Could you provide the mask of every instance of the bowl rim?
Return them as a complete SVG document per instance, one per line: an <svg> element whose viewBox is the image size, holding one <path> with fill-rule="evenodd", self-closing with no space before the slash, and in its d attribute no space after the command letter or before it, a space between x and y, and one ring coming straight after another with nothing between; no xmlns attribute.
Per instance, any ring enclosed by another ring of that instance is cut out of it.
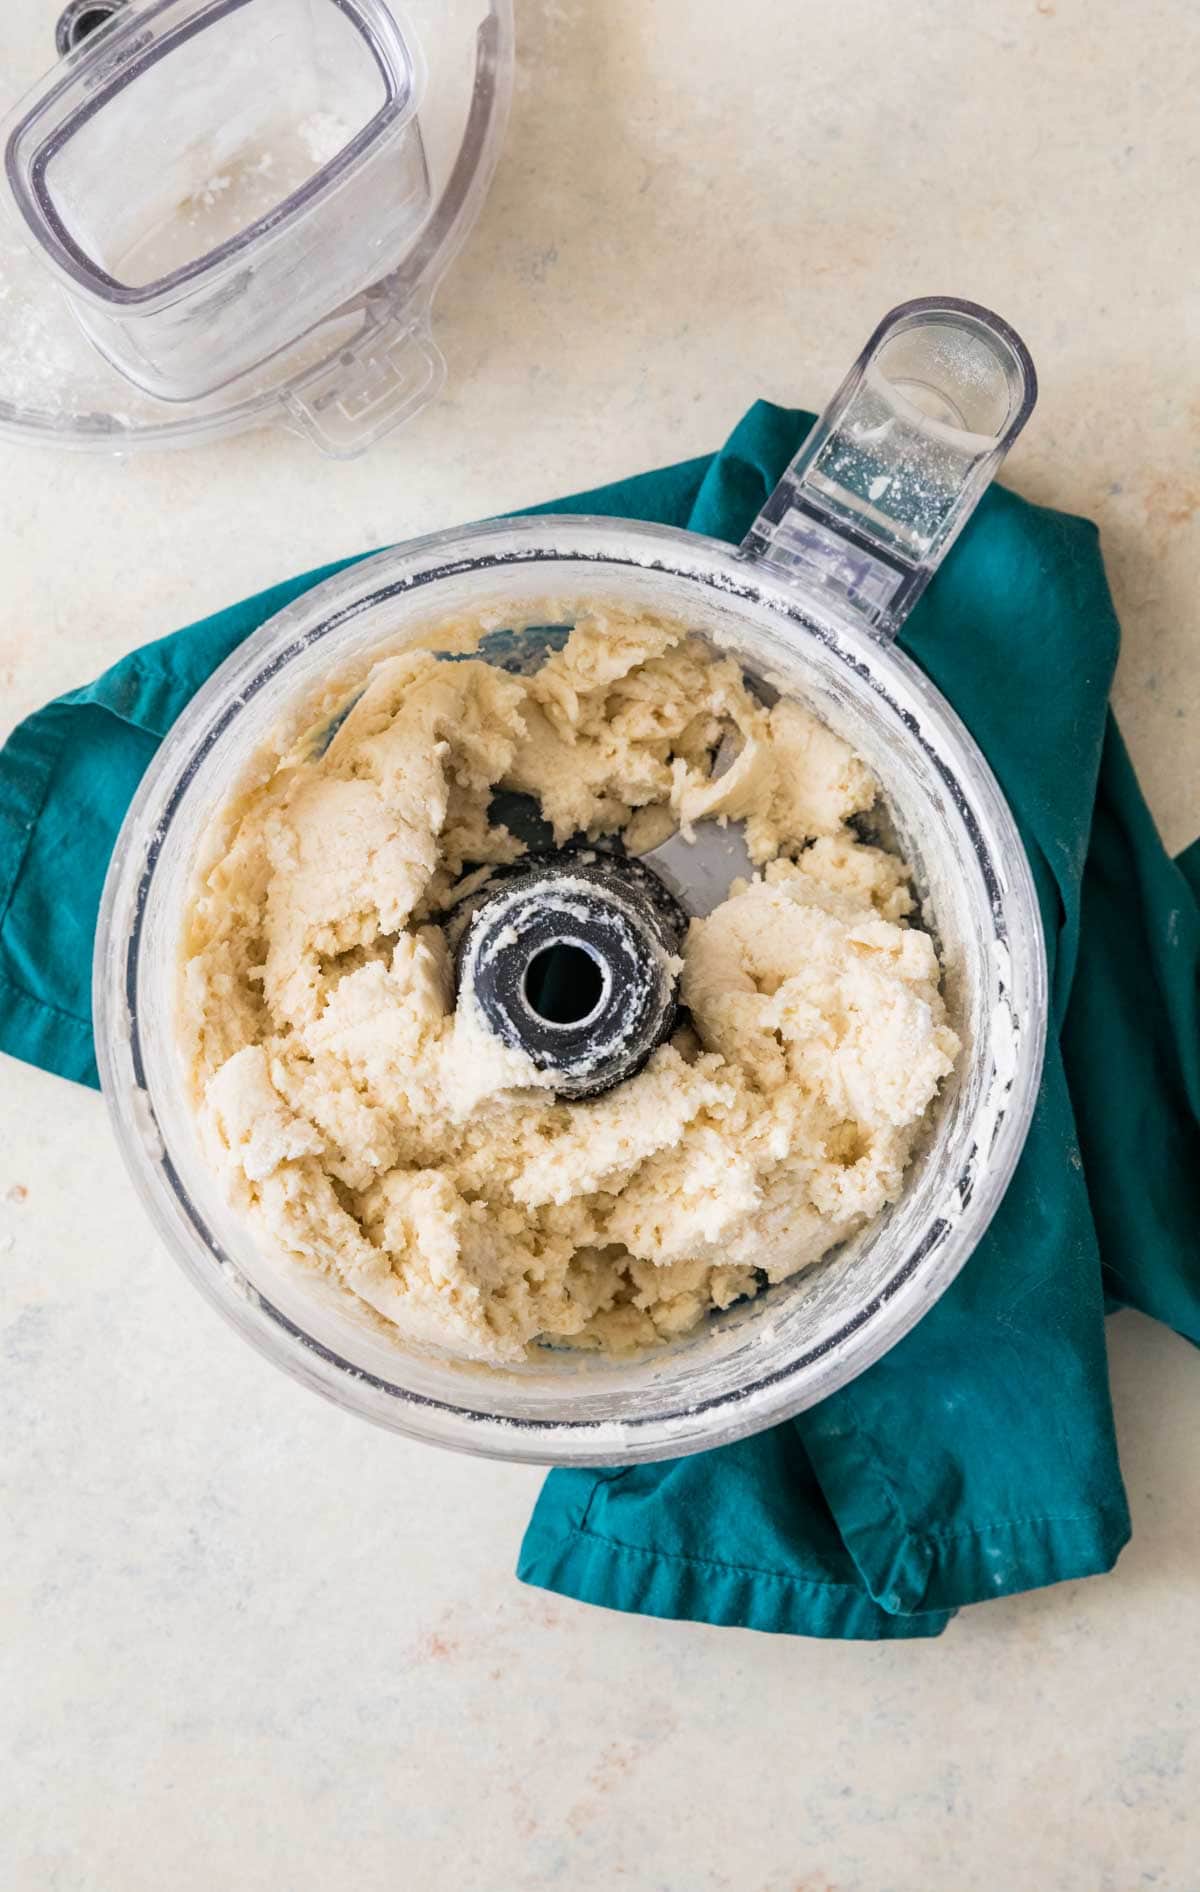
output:
<svg viewBox="0 0 1200 1892"><path fill-rule="evenodd" d="M343 568L306 590L239 644L187 704L153 758L127 811L107 873L97 928L93 973L93 1015L101 1085L124 1162L157 1231L193 1283L260 1353L334 1402L394 1431L476 1455L536 1463L583 1466L650 1461L726 1444L795 1415L850 1382L903 1338L949 1286L983 1236L1006 1190L1027 1135L1040 1083L1047 1024L1047 959L1033 879L1012 813L985 758L945 698L912 660L720 541L682 529L596 515L528 514L420 536ZM617 563L708 585L736 608L738 597L783 615L789 625L832 646L905 723L933 761L969 830L986 886L998 943L1011 937L1010 917L1021 917L1026 959L1011 967L1012 985L1024 986L1021 1052L997 1102L987 1155L954 1217L937 1216L899 1259L883 1286L844 1319L835 1333L760 1377L687 1405L615 1421L498 1414L422 1392L362 1368L304 1329L248 1281L200 1216L158 1132L141 1052L137 1000L140 933L156 863L189 782L234 713L304 648L385 601L449 576L518 563L532 567ZM891 672L973 776L971 798L915 718L884 687ZM141 1093L142 1115L120 1109L131 1089ZM997 876L993 855L1001 855L1008 893Z"/></svg>

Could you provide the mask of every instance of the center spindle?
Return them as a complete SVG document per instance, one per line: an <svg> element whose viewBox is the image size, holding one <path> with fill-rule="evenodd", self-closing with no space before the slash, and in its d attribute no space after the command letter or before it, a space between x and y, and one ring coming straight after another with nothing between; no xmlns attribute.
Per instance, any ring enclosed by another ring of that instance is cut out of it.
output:
<svg viewBox="0 0 1200 1892"><path fill-rule="evenodd" d="M574 1098L592 1096L634 1075L673 1028L677 1002L678 954L688 922L683 910L656 875L635 860L589 848L528 856L512 868L498 870L471 900L457 955L459 1002L473 1001L488 1026L508 1045L525 1053L539 1070L553 1072L556 1095Z"/></svg>

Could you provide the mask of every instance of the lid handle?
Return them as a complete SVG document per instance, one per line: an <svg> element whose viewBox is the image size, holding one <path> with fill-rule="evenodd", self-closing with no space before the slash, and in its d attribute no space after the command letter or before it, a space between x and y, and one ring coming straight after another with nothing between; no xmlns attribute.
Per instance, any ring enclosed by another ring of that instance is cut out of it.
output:
<svg viewBox="0 0 1200 1892"><path fill-rule="evenodd" d="M1034 407L1037 389L1034 367L1024 343L1003 320L977 304L933 296L901 304L883 319L766 503L742 545L743 556L762 561L802 591L835 602L883 638L893 638L982 496Z"/></svg>
<svg viewBox="0 0 1200 1892"><path fill-rule="evenodd" d="M305 433L328 458L354 458L390 430L423 408L438 392L446 375L444 358L427 330L423 313L400 320L386 304L376 311L368 297L363 328L353 341L287 391L283 400L292 425Z"/></svg>

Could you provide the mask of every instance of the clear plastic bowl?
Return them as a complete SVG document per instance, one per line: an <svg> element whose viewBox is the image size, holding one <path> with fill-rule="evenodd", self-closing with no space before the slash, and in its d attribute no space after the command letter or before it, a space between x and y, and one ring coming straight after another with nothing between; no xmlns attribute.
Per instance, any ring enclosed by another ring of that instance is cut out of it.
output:
<svg viewBox="0 0 1200 1892"><path fill-rule="evenodd" d="M102 1080L125 1159L158 1229L195 1284L266 1356L341 1405L402 1432L473 1453L559 1464L601 1464L673 1456L729 1441L789 1416L831 1393L883 1354L943 1293L988 1227L1017 1161L1035 1103L1047 1016L1044 951L1032 880L1012 818L985 761L951 709L913 664L839 604L714 541L648 525L566 517L522 520L432 536L373 559L311 591L244 644L201 691L164 742L130 812L111 867L96 946L95 1021ZM668 615L736 654L747 670L805 701L854 746L876 773L943 959L948 1010L964 1047L896 1204L823 1264L719 1316L682 1341L635 1361L543 1350L520 1368L490 1368L412 1351L368 1321L342 1293L263 1253L227 1204L200 1151L174 1031L178 931L202 833L254 752L331 674L352 673L385 648L431 640L447 618L489 609L508 622L545 620L550 598L554 622L593 602Z"/></svg>

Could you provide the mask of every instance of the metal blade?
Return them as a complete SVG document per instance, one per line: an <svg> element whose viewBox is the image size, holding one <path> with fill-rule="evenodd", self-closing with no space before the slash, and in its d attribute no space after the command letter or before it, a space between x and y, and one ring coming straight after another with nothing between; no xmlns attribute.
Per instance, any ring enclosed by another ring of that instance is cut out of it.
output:
<svg viewBox="0 0 1200 1892"><path fill-rule="evenodd" d="M705 918L728 897L731 884L739 878L749 879L756 872L746 844L744 823L705 821L696 824L691 842L678 831L657 847L636 858L659 877L691 917Z"/></svg>

